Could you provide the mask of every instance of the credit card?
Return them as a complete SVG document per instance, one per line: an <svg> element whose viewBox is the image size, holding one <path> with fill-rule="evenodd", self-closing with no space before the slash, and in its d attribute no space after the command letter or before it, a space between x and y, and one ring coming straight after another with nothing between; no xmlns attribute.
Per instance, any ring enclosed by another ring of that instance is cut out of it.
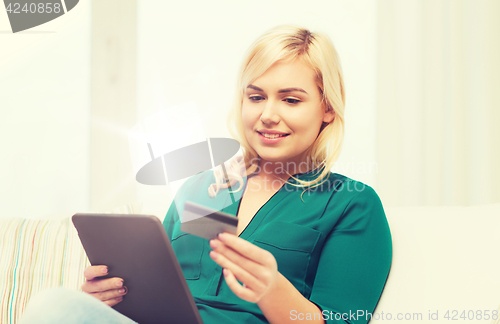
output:
<svg viewBox="0 0 500 324"><path fill-rule="evenodd" d="M238 218L232 215L225 213L188 201L185 201L184 210L181 222L181 231L204 238L210 240L216 238L219 233L226 232L236 235L237 231Z"/></svg>

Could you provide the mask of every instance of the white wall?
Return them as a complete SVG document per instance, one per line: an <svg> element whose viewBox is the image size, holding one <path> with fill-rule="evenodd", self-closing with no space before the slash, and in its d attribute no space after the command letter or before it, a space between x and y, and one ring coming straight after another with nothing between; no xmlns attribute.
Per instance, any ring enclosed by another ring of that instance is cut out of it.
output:
<svg viewBox="0 0 500 324"><path fill-rule="evenodd" d="M138 120L142 120L163 108L191 100L197 101L205 132L207 137L230 137L225 124L227 114L233 97L237 70L246 50L257 37L267 30L277 25L291 23L305 26L311 30L326 32L332 39L340 56L345 79L347 99L346 114L346 135L344 149L335 171L375 186L375 86L376 0L342 1L315 0L307 2L294 0L280 1L198 1L195 6L191 2L151 0L138 2ZM146 201L150 199L165 200L168 189L138 185L138 200ZM372 164L372 173L368 173L368 167L362 166Z"/></svg>
<svg viewBox="0 0 500 324"><path fill-rule="evenodd" d="M451 1L447 0L427 1L378 1L378 40L377 111L378 117L377 152L380 163L378 193L385 204L394 206L457 205L467 206L500 202L500 168L500 108L500 1Z"/></svg>
<svg viewBox="0 0 500 324"><path fill-rule="evenodd" d="M89 151L90 77L90 22L90 1L81 1L74 9L57 19L23 32L12 34L5 10L0 10L0 143L1 150L0 167L0 218L13 217L35 218L57 213L89 210Z"/></svg>

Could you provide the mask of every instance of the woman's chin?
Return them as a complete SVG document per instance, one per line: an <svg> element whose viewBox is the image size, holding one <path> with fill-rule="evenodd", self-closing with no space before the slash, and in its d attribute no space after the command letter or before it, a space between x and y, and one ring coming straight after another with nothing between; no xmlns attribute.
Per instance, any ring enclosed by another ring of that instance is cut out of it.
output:
<svg viewBox="0 0 500 324"><path fill-rule="evenodd" d="M288 160L289 162L289 157L283 155L269 154L259 154L260 159L265 162L278 163L286 163Z"/></svg>

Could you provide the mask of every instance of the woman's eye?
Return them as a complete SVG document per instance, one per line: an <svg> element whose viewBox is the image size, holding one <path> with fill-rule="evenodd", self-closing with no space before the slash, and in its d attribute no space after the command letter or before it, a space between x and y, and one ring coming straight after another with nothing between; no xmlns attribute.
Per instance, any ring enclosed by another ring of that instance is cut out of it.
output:
<svg viewBox="0 0 500 324"><path fill-rule="evenodd" d="M249 99L251 101L256 102L260 101L264 99L262 96L250 96Z"/></svg>
<svg viewBox="0 0 500 324"><path fill-rule="evenodd" d="M286 98L284 99L287 103L292 104L297 104L301 101L300 100L291 98Z"/></svg>

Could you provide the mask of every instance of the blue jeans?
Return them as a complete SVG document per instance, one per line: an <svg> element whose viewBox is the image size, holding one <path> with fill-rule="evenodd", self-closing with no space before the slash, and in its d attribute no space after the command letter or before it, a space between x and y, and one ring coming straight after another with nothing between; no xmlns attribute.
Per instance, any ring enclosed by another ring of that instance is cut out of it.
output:
<svg viewBox="0 0 500 324"><path fill-rule="evenodd" d="M45 290L40 292L31 298L18 324L54 324L58 323L77 324L91 323L96 324L137 324L136 322L123 315L97 299L81 291L73 290L59 287Z"/></svg>

